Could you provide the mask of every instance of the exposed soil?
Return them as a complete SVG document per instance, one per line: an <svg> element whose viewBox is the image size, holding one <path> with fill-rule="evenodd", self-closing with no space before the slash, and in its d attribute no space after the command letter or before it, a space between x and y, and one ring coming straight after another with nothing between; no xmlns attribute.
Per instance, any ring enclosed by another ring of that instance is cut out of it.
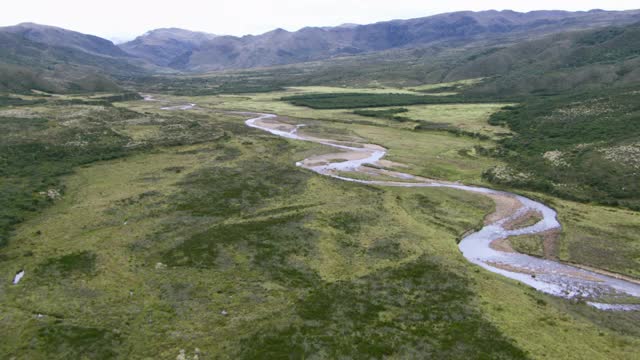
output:
<svg viewBox="0 0 640 360"><path fill-rule="evenodd" d="M543 252L546 259L554 260L558 260L559 239L561 234L561 230L555 229L554 230L550 230L541 234L543 238Z"/></svg>
<svg viewBox="0 0 640 360"><path fill-rule="evenodd" d="M529 210L519 217L506 222L503 227L508 230L513 230L527 227L536 223L541 220L542 220L543 216L539 211L535 210Z"/></svg>
<svg viewBox="0 0 640 360"><path fill-rule="evenodd" d="M515 253L517 252L513 249L511 244L508 238L502 238L504 239L499 239L492 242L491 241L490 247L495 250L498 251L510 253Z"/></svg>
<svg viewBox="0 0 640 360"><path fill-rule="evenodd" d="M521 267L518 267L507 264L496 262L491 261L487 261L486 263L491 266L500 269L512 272L519 273L527 274L533 276L531 277L535 277L535 272L526 269Z"/></svg>
<svg viewBox="0 0 640 360"><path fill-rule="evenodd" d="M640 285L640 279L638 279L624 275L604 270L584 265L573 263L569 263L573 266L586 270L601 274L612 277L618 279L634 283Z"/></svg>

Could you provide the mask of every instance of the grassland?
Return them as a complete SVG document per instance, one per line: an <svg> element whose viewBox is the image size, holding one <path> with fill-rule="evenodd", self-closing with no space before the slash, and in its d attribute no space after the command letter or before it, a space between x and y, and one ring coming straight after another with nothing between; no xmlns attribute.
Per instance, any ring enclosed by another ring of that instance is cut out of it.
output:
<svg viewBox="0 0 640 360"><path fill-rule="evenodd" d="M436 178L482 184L482 171L503 163L481 154L495 142L440 132L418 131L390 119L362 117L343 110L308 110L278 100L283 93L179 98L156 96L169 104L198 103L198 108L185 112L165 112L157 102L119 102L101 112L100 131L111 130L128 150L112 160L72 163L55 177L63 196L30 211L18 225L3 249L0 270L8 279L20 268L27 272L20 285L0 284L0 354L4 357L39 359L96 358L175 358L183 348L190 357L198 351L201 358L499 358L554 358L633 359L640 346L637 314L603 314L582 304L573 304L546 296L500 276L477 269L462 257L455 243L463 233L479 226L495 205L486 197L448 189L399 189L365 186L324 178L295 167L294 162L324 150L320 145L284 140L244 126L242 116L226 114L222 110L251 110L277 113L308 124L303 131L361 142L377 143L390 148L389 159L409 165L401 171ZM0 109L4 116L48 119L41 127L42 139L57 139L53 130L69 123L84 131L95 121L97 105L44 105ZM604 229L610 219L599 215L608 209L564 201L553 206L579 207L583 223ZM487 110L465 107L450 109L452 118L480 123ZM565 228L566 240L578 233L571 224ZM633 225L632 211L624 217L611 216ZM23 142L40 133L21 131ZM466 120L460 111L479 116L477 120ZM559 208L561 215L578 217Z"/></svg>
<svg viewBox="0 0 640 360"><path fill-rule="evenodd" d="M415 129L424 130L442 130L461 135L497 140L511 135L511 131L506 128L494 125L488 123L489 118L499 110L510 105L502 104L485 103L483 104L457 104L435 105L413 105L400 108L388 107L367 109L353 111L358 115L388 119L402 122L413 121L416 125Z"/></svg>

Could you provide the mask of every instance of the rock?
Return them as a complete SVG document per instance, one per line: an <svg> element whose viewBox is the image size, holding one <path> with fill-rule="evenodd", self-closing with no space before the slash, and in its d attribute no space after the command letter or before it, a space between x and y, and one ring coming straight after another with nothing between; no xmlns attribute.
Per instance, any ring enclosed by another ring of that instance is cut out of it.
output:
<svg viewBox="0 0 640 360"><path fill-rule="evenodd" d="M47 197L52 200L55 200L61 197L60 190L56 189L51 189L47 190Z"/></svg>
<svg viewBox="0 0 640 360"><path fill-rule="evenodd" d="M164 264L160 262L158 262L157 264L156 262L155 269L158 270L162 270L167 268L168 267Z"/></svg>
<svg viewBox="0 0 640 360"><path fill-rule="evenodd" d="M222 310L221 313L221 315L226 316L228 315L228 312L226 310Z"/></svg>
<svg viewBox="0 0 640 360"><path fill-rule="evenodd" d="M176 360L187 360L186 353L184 349L182 349L179 351L179 355L176 358Z"/></svg>

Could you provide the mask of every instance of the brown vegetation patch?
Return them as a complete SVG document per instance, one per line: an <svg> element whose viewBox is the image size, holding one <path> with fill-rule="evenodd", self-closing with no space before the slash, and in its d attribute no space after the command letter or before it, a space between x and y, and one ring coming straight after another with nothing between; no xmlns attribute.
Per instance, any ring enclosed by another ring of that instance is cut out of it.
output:
<svg viewBox="0 0 640 360"><path fill-rule="evenodd" d="M490 247L494 250L502 252L512 253L516 252L511 245L508 238L505 238L501 239L497 239L490 243Z"/></svg>
<svg viewBox="0 0 640 360"><path fill-rule="evenodd" d="M533 276L537 275L532 271L531 270L517 267L513 266L513 265L495 262L487 262L488 265L496 268L512 272L519 273L528 274Z"/></svg>
<svg viewBox="0 0 640 360"><path fill-rule="evenodd" d="M529 210L520 216L514 219L507 221L502 227L507 230L512 230L524 228L531 226L543 219L541 212L537 210Z"/></svg>
<svg viewBox="0 0 640 360"><path fill-rule="evenodd" d="M559 240L561 232L559 229L553 229L545 232L541 233L543 240L543 247L544 257L547 259L558 260L558 256Z"/></svg>
<svg viewBox="0 0 640 360"><path fill-rule="evenodd" d="M570 265L586 270L590 271L607 276L626 281L634 283L640 285L640 279L635 278L628 276L616 273L601 269L579 264L574 263L570 263Z"/></svg>

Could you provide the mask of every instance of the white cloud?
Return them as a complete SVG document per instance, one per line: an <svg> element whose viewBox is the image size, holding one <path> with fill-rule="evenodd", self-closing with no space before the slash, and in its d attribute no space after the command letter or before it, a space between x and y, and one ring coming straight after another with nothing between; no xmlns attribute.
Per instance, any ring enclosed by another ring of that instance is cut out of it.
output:
<svg viewBox="0 0 640 360"><path fill-rule="evenodd" d="M25 1L5 1L0 12L0 25L11 25L22 22L34 22L57 26L118 40L131 38L148 30L161 27L177 27L214 33L238 35L262 33L278 27L293 31L305 26L330 26L345 23L368 23L393 19L422 17L438 13L463 10L509 9L523 11L547 9L584 10L599 8L614 10L639 8L638 0L598 0L564 1L540 0L536 1L496 0L475 1L465 0L432 1L418 0L227 0L221 1L191 0L167 1L131 0L85 1L75 0L29 0Z"/></svg>

